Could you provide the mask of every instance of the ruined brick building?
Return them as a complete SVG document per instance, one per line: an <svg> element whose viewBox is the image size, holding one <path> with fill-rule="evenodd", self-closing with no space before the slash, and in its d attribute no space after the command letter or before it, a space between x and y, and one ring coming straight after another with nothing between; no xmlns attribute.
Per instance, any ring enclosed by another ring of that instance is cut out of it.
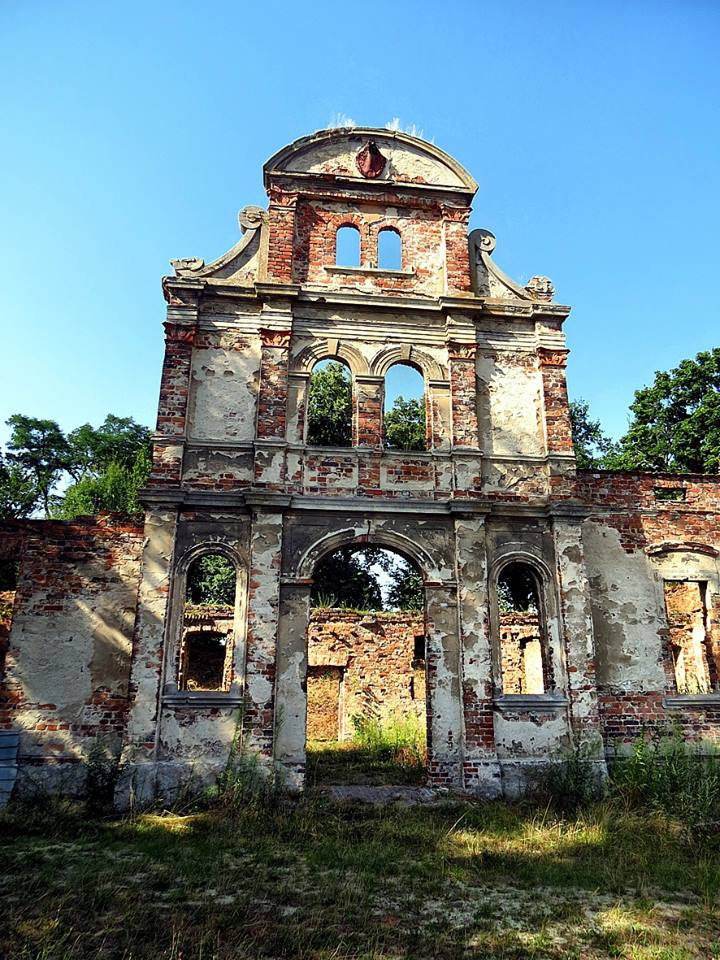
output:
<svg viewBox="0 0 720 960"><path fill-rule="evenodd" d="M125 789L146 797L195 775L210 778L226 761L239 709L244 706L248 746L301 786L305 767L309 600L313 573L319 560L343 545L378 544L406 556L422 574L425 592L423 693L428 708L428 781L489 796L517 794L536 765L575 742L596 746L598 769L636 736L675 723L692 739L720 735L720 588L719 477L576 471L565 380L567 307L556 303L547 277L517 285L495 265L493 234L467 228L477 184L459 163L435 146L403 133L372 129L324 130L281 149L264 166L268 208L247 207L240 212L241 240L226 254L207 266L201 259L173 260L174 276L164 278L166 347L144 530L103 519L85 523L15 523L3 527L2 554L20 561L12 627L5 639L0 725L20 733L19 775L66 783L95 735L112 735L123 752ZM314 366L329 357L348 366L352 379L353 433L348 447L324 448L306 442L306 399ZM395 363L411 364L425 379L426 451L388 450L383 444L383 393L386 374ZM219 626L185 621L185 584L189 566L208 551L229 558L236 573L234 606ZM196 650L215 650L220 678L212 690L186 683L189 628ZM533 602L509 615L498 599L510 574L527 583ZM360 245L356 264L336 262L337 231L350 228ZM401 246L400 262L388 269L377 254L387 233Z"/></svg>

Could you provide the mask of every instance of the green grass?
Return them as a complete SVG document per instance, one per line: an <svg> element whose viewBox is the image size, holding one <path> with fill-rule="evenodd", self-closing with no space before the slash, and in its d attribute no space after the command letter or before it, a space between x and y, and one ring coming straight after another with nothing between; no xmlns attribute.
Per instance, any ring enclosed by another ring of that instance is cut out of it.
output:
<svg viewBox="0 0 720 960"><path fill-rule="evenodd" d="M621 957L630 960L707 960L720 957L720 859L717 848L692 846L666 818L605 801L568 820L531 806L452 804L443 807L379 808L357 805L334 806L312 790L294 806L251 804L232 813L213 810L183 816L167 813L108 820L88 819L79 808L58 801L43 809L18 809L0 817L3 866L0 876L0 956L20 960L236 960L263 958L301 958L305 960L387 960L398 958L491 958L500 960Z"/></svg>
<svg viewBox="0 0 720 960"><path fill-rule="evenodd" d="M423 784L426 779L426 748L424 723L415 716L400 717L392 716L382 721L375 718L355 716L353 739L345 741L307 741L307 777L310 786L326 784L386 785Z"/></svg>

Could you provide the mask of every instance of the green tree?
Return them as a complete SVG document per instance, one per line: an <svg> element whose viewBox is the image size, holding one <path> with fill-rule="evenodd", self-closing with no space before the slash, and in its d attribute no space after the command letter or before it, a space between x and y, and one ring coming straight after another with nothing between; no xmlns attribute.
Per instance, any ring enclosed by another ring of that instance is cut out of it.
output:
<svg viewBox="0 0 720 960"><path fill-rule="evenodd" d="M389 607L393 609L412 611L424 610L425 594L422 576L412 564L400 557L395 557L395 563L389 573L390 579L387 598Z"/></svg>
<svg viewBox="0 0 720 960"><path fill-rule="evenodd" d="M24 474L32 479L38 491L38 501L42 504L46 517L49 516L50 504L52 492L64 472L70 469L72 462L71 449L65 436L56 422L48 419L41 419L15 414L10 417L6 422L12 429L8 447L7 460L20 467Z"/></svg>
<svg viewBox="0 0 720 960"><path fill-rule="evenodd" d="M57 498L52 508L52 515L58 518L69 520L82 515L93 515L103 512L112 512L135 516L142 514L143 508L139 501L139 490L146 485L151 467L151 459L145 447L140 447L130 468L124 464L111 461L98 476L87 474L66 489L64 496Z"/></svg>
<svg viewBox="0 0 720 960"><path fill-rule="evenodd" d="M38 508L42 498L42 493L37 484L35 477L26 469L19 464L10 462L0 453L0 519L14 519L28 517Z"/></svg>
<svg viewBox="0 0 720 960"><path fill-rule="evenodd" d="M401 395L395 399L392 409L385 414L384 421L384 442L387 449L414 451L426 449L426 430L425 407L424 399L413 399L405 400Z"/></svg>
<svg viewBox="0 0 720 960"><path fill-rule="evenodd" d="M208 554L200 557L192 564L188 572L187 583L187 601L194 604L233 605L235 598L236 574L235 568L231 561L221 554Z"/></svg>
<svg viewBox="0 0 720 960"><path fill-rule="evenodd" d="M720 347L698 353L694 359L683 360L676 368L666 372L656 372L653 384L637 390L630 408L633 419L627 432L621 439L618 452L610 458L609 465L615 469L642 470L678 473L683 472L720 473Z"/></svg>
<svg viewBox="0 0 720 960"><path fill-rule="evenodd" d="M113 464L132 470L135 465L138 454L142 449L150 453L150 429L135 422L133 418L123 418L108 414L102 424L97 429L86 423L70 432L67 438L71 456L70 472L76 480L88 474L99 476Z"/></svg>
<svg viewBox="0 0 720 960"><path fill-rule="evenodd" d="M571 401L569 406L572 429L573 444L578 469L602 469L607 465L609 457L616 452L616 444L604 434L600 422L590 419L589 406L584 400L580 399L576 401Z"/></svg>
<svg viewBox="0 0 720 960"><path fill-rule="evenodd" d="M388 555L380 548L366 547L359 551L349 547L344 547L324 557L318 564L314 573L311 595L311 606L333 606L364 610L383 610L382 592L377 577L370 567L378 563L384 570L388 565Z"/></svg>
<svg viewBox="0 0 720 960"><path fill-rule="evenodd" d="M333 361L322 367L316 367L310 379L308 392L307 413L308 422L307 439L309 444L331 446L349 446L352 441L352 386L347 368L343 364Z"/></svg>

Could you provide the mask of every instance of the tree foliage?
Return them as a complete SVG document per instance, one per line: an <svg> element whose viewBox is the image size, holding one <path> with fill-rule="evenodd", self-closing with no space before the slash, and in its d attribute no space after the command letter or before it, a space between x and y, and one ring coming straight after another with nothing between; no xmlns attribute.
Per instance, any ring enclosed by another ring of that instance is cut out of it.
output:
<svg viewBox="0 0 720 960"><path fill-rule="evenodd" d="M192 563L188 572L186 597L189 602L195 604L233 605L235 598L236 574L235 568L231 561L221 554L208 554L200 557Z"/></svg>
<svg viewBox="0 0 720 960"><path fill-rule="evenodd" d="M307 441L311 444L327 446L349 446L352 441L352 387L348 370L343 364L334 361L314 370L310 379L308 391L307 414L308 420Z"/></svg>
<svg viewBox="0 0 720 960"><path fill-rule="evenodd" d="M387 596L388 606L393 609L412 611L420 611L424 609L425 593L422 577L415 567L402 558L396 557L396 563L390 574L390 583Z"/></svg>
<svg viewBox="0 0 720 960"><path fill-rule="evenodd" d="M617 453L609 458L608 465L614 469L641 470L678 473L683 472L720 473L720 347L697 353L696 358L683 360L676 368L666 372L656 372L653 384L637 390L631 408L632 420L628 431L621 439Z"/></svg>
<svg viewBox="0 0 720 960"><path fill-rule="evenodd" d="M0 453L0 519L14 519L28 517L38 508L41 500L41 494L34 476L28 469L17 463L12 462Z"/></svg>
<svg viewBox="0 0 720 960"><path fill-rule="evenodd" d="M422 610L424 606L424 588L422 578L413 565L398 555L383 548L370 546L360 548L344 547L328 555L320 561L314 573L311 600L313 606L343 607L353 609L376 611L387 609ZM386 589L386 598L384 602L381 577Z"/></svg>
<svg viewBox="0 0 720 960"><path fill-rule="evenodd" d="M616 450L616 444L604 434L600 422L590 418L588 403L580 399L569 403L574 451L578 469L601 469L606 467L609 458Z"/></svg>
<svg viewBox="0 0 720 960"><path fill-rule="evenodd" d="M426 450L426 423L424 398L418 399L413 398L405 400L402 396L398 396L395 400L392 409L385 414L384 421L384 442L387 449L414 451Z"/></svg>
<svg viewBox="0 0 720 960"><path fill-rule="evenodd" d="M146 485L151 467L151 460L147 451L143 446L137 453L131 466L111 461L103 471L96 476L88 474L68 487L63 497L58 498L52 509L53 515L60 519L71 519L83 515L92 515L102 512L114 512L133 516L141 514L143 509L139 501L139 490Z"/></svg>
<svg viewBox="0 0 720 960"><path fill-rule="evenodd" d="M109 414L97 430L87 423L65 435L55 421L16 414L7 419L12 433L4 455L0 454L0 518L18 518L31 516L41 507L46 515L69 520L78 515L109 511L131 514L140 513L142 509L138 501L138 491L146 482L150 468L150 430L129 418L122 418ZM63 494L55 493L62 480L72 480Z"/></svg>
<svg viewBox="0 0 720 960"><path fill-rule="evenodd" d="M54 420L34 418L19 414L14 414L6 422L11 428L11 436L7 446L9 451L6 455L9 462L19 468L27 479L34 483L38 502L42 503L45 515L49 515L50 498L53 490L65 471L69 471L72 464L71 450L67 439Z"/></svg>

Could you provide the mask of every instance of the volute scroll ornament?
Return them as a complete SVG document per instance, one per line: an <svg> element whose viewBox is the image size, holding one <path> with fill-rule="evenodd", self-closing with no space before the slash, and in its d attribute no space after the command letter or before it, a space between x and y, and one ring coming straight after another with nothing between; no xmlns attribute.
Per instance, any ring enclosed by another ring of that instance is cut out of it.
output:
<svg viewBox="0 0 720 960"><path fill-rule="evenodd" d="M244 234L249 230L258 230L267 219L267 211L258 206L252 205L248 205L241 209L238 214L238 220L241 232Z"/></svg>
<svg viewBox="0 0 720 960"><path fill-rule="evenodd" d="M178 277L191 276L204 268L205 264L204 260L200 258L195 257L191 258L184 258L171 260L170 263Z"/></svg>
<svg viewBox="0 0 720 960"><path fill-rule="evenodd" d="M481 251L489 255L493 252L496 246L496 238L492 232L486 229L479 228L472 231L470 237L474 244L476 252Z"/></svg>

